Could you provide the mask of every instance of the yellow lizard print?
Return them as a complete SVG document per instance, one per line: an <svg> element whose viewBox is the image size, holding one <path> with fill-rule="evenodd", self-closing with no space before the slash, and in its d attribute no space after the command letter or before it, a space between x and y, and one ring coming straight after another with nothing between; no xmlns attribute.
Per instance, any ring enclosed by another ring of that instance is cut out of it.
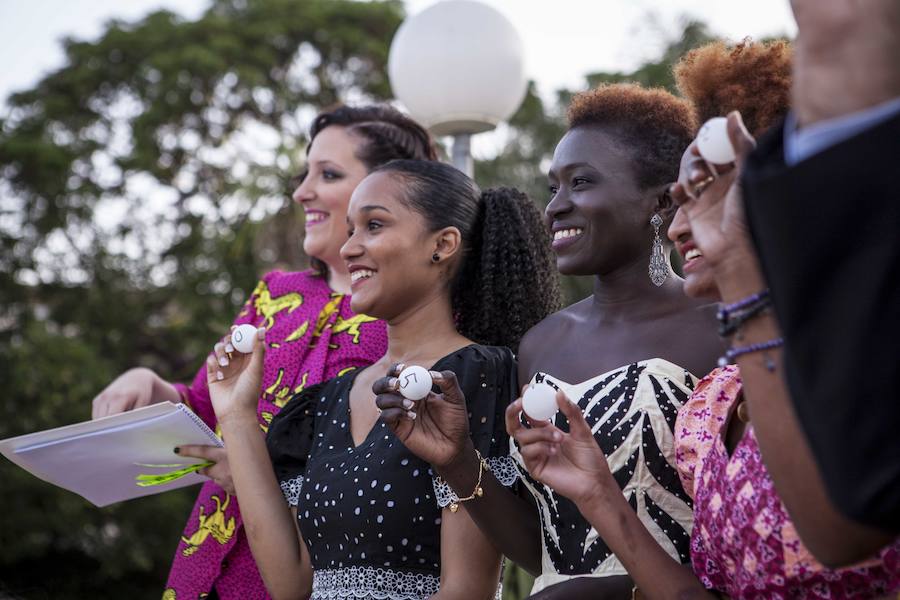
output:
<svg viewBox="0 0 900 600"><path fill-rule="evenodd" d="M293 393L297 394L303 391L306 386L309 373L307 372L302 375L300 384L294 388Z"/></svg>
<svg viewBox="0 0 900 600"><path fill-rule="evenodd" d="M279 389L284 375L284 368L278 370L276 380L270 387L265 389L264 392L274 397L273 402L278 408L283 408L289 399L289 394L294 395L300 393L305 389L309 373L303 373L300 384L291 390L290 386L284 386ZM261 427L264 432L268 432L268 427L274 417L273 412L263 411L260 413L265 424L261 424Z"/></svg>
<svg viewBox="0 0 900 600"><path fill-rule="evenodd" d="M302 324L293 332L285 338L285 342L290 342L295 341L300 338L304 336L308 329L309 321L307 320Z"/></svg>
<svg viewBox="0 0 900 600"><path fill-rule="evenodd" d="M272 420L274 417L273 413L265 411L264 410L261 414L262 419L265 421L266 425L260 424L261 429L266 433L267 433Z"/></svg>
<svg viewBox="0 0 900 600"><path fill-rule="evenodd" d="M162 600L177 600L176 597L176 592L173 588L169 588L165 590L162 596Z"/></svg>
<svg viewBox="0 0 900 600"><path fill-rule="evenodd" d="M327 303L318 316L315 328L312 335L310 346L313 347L318 339L329 325L328 321L333 314L338 310L343 296L339 294L333 294L331 300Z"/></svg>
<svg viewBox="0 0 900 600"><path fill-rule="evenodd" d="M273 298L265 282L261 281L252 294L255 296L254 307L259 315L260 313L265 319L263 326L267 329L271 328L274 323L274 316L278 313L286 309L290 312L300 307L303 303L303 295L294 292Z"/></svg>
<svg viewBox="0 0 900 600"><path fill-rule="evenodd" d="M353 344L359 344L359 338L361 334L360 327L362 324L376 321L378 319L360 314L358 314L346 320L338 316L333 329L334 333L341 333L345 332L353 337Z"/></svg>
<svg viewBox="0 0 900 600"><path fill-rule="evenodd" d="M284 368L280 368L275 381L272 385L265 389L264 393L271 397L273 404L280 408L284 407L291 395L296 394L304 390L306 386L308 376L308 372L303 374L300 384L292 390L289 385L281 386L284 375Z"/></svg>
<svg viewBox="0 0 900 600"><path fill-rule="evenodd" d="M280 407L285 403L278 404L279 399L283 399L289 393L289 388L285 387L280 390L278 389L284 376L284 368L279 368L276 379L270 387L264 389L264 394L275 397L273 403Z"/></svg>
<svg viewBox="0 0 900 600"><path fill-rule="evenodd" d="M218 496L211 496L217 506L216 510L209 515L204 515L204 506L200 506L198 531L188 538L182 536L182 541L188 546L182 552L185 557L190 556L197 551L210 535L221 544L225 544L232 538L235 528L235 519L231 516L226 525L225 516L225 511L230 502L230 495L226 494L224 505Z"/></svg>

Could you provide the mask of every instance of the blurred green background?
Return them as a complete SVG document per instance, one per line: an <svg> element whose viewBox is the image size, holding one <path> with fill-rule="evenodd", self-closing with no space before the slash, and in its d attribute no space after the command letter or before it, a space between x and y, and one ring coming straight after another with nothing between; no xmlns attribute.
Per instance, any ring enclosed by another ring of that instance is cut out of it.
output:
<svg viewBox="0 0 900 600"><path fill-rule="evenodd" d="M289 181L300 169L307 125L316 111L341 99L359 102L391 98L385 64L392 35L405 16L399 1L354 2L342 0L217 0L195 21L161 10L134 22L110 22L98 40L65 42L65 65L26 91L11 96L0 118L0 377L5 391L0 404L0 439L89 419L91 398L119 373L133 366L148 366L172 381L188 381L262 273L274 268L302 269L302 212L289 198ZM187 489L98 509L0 459L0 598L159 598L175 546L197 490ZM552 150L564 130L563 112L572 90L559 90L551 102L537 96L533 83L523 105L511 120L505 144L495 158L476 162L476 178L482 186L511 185L527 190L542 208L547 195L545 173ZM660 56L631 73L588 73L584 87L607 81L630 81L672 88L670 64L688 49L712 38L703 23L688 22ZM530 588L530 576L508 567L504 598L523 598ZM591 282L568 278L563 283L568 302L587 296Z"/></svg>

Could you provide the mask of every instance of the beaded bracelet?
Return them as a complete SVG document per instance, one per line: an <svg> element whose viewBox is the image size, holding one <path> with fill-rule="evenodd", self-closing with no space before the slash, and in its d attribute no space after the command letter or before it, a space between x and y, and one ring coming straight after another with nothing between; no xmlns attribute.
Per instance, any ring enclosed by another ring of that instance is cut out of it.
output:
<svg viewBox="0 0 900 600"><path fill-rule="evenodd" d="M719 334L723 337L728 337L732 335L748 321L762 313L772 304L768 289L752 295L737 302L720 307L717 313L717 319L719 323Z"/></svg>
<svg viewBox="0 0 900 600"><path fill-rule="evenodd" d="M784 345L784 339L780 337L768 341L741 347L734 347L727 350L724 356L720 357L718 361L719 367L724 367L735 362L735 360L741 356L752 353L773 349ZM766 364L768 371L774 371L774 364L770 359Z"/></svg>
<svg viewBox="0 0 900 600"><path fill-rule="evenodd" d="M718 316L719 320L727 320L730 313L747 307L769 297L770 291L766 289L734 303L721 306L718 312Z"/></svg>

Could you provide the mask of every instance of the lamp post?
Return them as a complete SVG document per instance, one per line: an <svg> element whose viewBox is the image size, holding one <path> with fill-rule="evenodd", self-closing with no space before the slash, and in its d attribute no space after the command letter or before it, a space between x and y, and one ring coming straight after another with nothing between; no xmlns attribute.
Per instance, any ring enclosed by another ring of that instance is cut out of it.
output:
<svg viewBox="0 0 900 600"><path fill-rule="evenodd" d="M454 137L451 156L454 165L471 177L473 172L470 144L472 135L491 130L514 113L523 100L526 90L522 41L512 24L501 14L491 7L473 0L444 0L405 20L396 33L391 45L388 64L389 77L394 94L406 107L412 116L437 136L450 135Z"/></svg>

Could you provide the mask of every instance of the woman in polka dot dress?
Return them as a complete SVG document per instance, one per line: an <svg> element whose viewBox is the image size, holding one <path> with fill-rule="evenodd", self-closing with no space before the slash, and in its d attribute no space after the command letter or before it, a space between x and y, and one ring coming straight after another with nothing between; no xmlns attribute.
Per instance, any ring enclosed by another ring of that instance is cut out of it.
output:
<svg viewBox="0 0 900 600"><path fill-rule="evenodd" d="M234 322L267 327L263 383L255 401L255 427L263 432L291 395L353 367L368 365L382 355L386 346L385 323L350 310L350 276L338 252L346 239L346 213L351 193L370 170L394 158L436 158L429 135L417 124L389 106L343 107L317 115L311 128L306 172L293 197L304 206L307 218L304 251L312 258L314 269L301 272L275 272L265 275ZM194 600L202 598L249 600L269 597L252 557L224 451L209 447L183 447L182 455L201 456L217 463L205 471L211 479L202 488L177 547L164 595L167 600ZM147 369L129 371L114 382L95 400L94 417L133 409L153 401L185 402L214 430L219 424L211 406L205 364L191 385L169 384Z"/></svg>
<svg viewBox="0 0 900 600"><path fill-rule="evenodd" d="M469 490L450 490L435 475L436 467L417 458L404 447L403 439L416 424L416 410L466 411L463 405L440 393L456 381L470 398L465 432L500 481L512 486L517 478L503 424L504 409L516 397L516 366L512 351L522 333L556 307L559 287L549 254L549 240L535 205L523 194L507 188L480 193L472 180L448 165L418 161L395 161L369 175L354 193L349 210L350 238L341 250L353 278L353 309L388 322L388 351L371 367L354 370L296 395L273 421L266 443L252 430L252 400L258 388L263 347L258 343L252 355L209 363L213 404L220 419L255 558L270 592L277 597L412 599L426 598L492 598L498 590L501 557L465 512L456 509ZM384 378L396 362L430 368L435 386L425 403L401 399L380 414L372 384L395 391L398 381ZM402 413L409 427L395 432L388 425Z"/></svg>

